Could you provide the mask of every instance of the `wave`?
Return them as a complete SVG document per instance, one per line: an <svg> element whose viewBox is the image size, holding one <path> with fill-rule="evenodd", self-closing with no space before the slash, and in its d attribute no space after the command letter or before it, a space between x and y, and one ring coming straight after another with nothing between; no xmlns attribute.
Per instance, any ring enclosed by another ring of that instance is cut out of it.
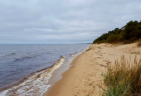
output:
<svg viewBox="0 0 141 96"><path fill-rule="evenodd" d="M5 55L0 57L0 63L12 63L13 62L20 61L33 58L38 56L40 54L37 54L29 56L25 56L21 57L23 56L18 56L17 53L11 53L7 55Z"/></svg>
<svg viewBox="0 0 141 96"><path fill-rule="evenodd" d="M19 61L27 59L30 59L35 57L40 56L43 54L52 54L48 52L49 53L39 53L31 56L27 56L19 58L17 58L13 61Z"/></svg>
<svg viewBox="0 0 141 96"><path fill-rule="evenodd" d="M26 96L24 95L28 96L26 95L33 96L42 96L47 90L51 85L48 85L48 80L52 77L52 73L62 65L65 60L63 56L53 65L53 66L48 69L39 71L26 78L20 83L7 89L0 92L0 96L14 96L12 95L16 96L14 95L18 96L16 95L21 96Z"/></svg>
<svg viewBox="0 0 141 96"><path fill-rule="evenodd" d="M27 56L20 58L15 59L14 61L18 61L26 59L33 58L39 55L34 55L32 56Z"/></svg>
<svg viewBox="0 0 141 96"><path fill-rule="evenodd" d="M13 53L6 54L0 57L4 57L16 55L16 53L12 52Z"/></svg>

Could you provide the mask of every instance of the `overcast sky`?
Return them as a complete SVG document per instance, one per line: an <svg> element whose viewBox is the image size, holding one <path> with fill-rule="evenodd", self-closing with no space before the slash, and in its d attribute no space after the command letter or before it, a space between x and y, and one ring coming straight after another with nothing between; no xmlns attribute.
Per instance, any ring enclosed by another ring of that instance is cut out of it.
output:
<svg viewBox="0 0 141 96"><path fill-rule="evenodd" d="M114 29L118 27L119 28L123 27L126 23L132 20L135 20L140 21L141 19L141 0L0 0L0 44L59 44L82 43L92 43L94 39L95 39L102 34Z"/></svg>

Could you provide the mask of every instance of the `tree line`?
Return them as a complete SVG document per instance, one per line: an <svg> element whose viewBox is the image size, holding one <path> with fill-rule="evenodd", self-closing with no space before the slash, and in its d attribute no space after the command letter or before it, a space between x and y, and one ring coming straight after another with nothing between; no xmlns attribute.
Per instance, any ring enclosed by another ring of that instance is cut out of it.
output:
<svg viewBox="0 0 141 96"><path fill-rule="evenodd" d="M126 43L130 43L140 39L141 37L141 20L140 22L136 21L131 21L129 22L124 26L121 28L116 28L113 30L112 31L108 31L108 33L105 33L93 41L93 43L116 43L121 42Z"/></svg>

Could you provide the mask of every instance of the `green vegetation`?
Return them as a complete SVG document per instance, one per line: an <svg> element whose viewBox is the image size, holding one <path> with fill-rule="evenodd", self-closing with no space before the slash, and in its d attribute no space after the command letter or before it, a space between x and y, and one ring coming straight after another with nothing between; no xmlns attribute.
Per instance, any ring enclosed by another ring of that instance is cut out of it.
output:
<svg viewBox="0 0 141 96"><path fill-rule="evenodd" d="M115 64L113 66L109 65L108 66L107 68L107 72L108 73L104 74L104 79L105 77L104 81L107 87L106 91L105 89L102 96L141 96L141 60L140 58L139 62L135 56L133 64L131 64L123 57L125 56L122 56L120 62L116 61L115 60Z"/></svg>
<svg viewBox="0 0 141 96"><path fill-rule="evenodd" d="M140 22L136 21L131 21L129 22L125 25L125 26L120 29L118 28L113 29L115 30L109 31L109 32L102 35L92 42L95 43L115 43L119 42L130 43L135 41L136 40L140 39L141 37L141 20Z"/></svg>

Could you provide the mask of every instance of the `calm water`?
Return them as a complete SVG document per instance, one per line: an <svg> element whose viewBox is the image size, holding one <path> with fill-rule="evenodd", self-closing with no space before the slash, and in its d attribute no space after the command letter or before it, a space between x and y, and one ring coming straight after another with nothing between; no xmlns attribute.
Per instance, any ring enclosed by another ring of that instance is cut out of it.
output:
<svg viewBox="0 0 141 96"><path fill-rule="evenodd" d="M24 78L28 76L33 73L43 69L51 67L57 60L59 60L62 55L66 57L69 56L69 55L79 51L82 50L88 46L87 44L72 44L70 45L0 45L0 90L2 90L2 89L18 82Z"/></svg>

